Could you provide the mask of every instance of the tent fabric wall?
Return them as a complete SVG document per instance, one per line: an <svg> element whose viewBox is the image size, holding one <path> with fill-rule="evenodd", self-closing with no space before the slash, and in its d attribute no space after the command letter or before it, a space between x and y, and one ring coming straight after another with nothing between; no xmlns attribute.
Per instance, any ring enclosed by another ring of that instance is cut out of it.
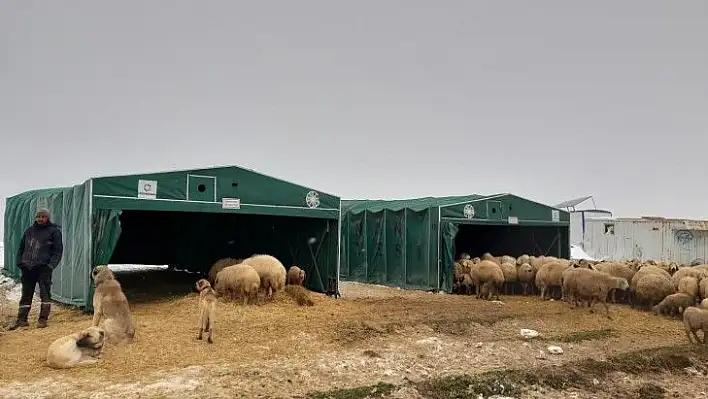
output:
<svg viewBox="0 0 708 399"><path fill-rule="evenodd" d="M91 283L85 272L86 266L91 263L90 239L91 235L89 211L90 203L90 192L87 183L70 187L30 191L7 199L5 215L5 274L14 279L19 279L20 272L16 265L16 259L22 234L34 221L34 215L39 207L47 207L52 215L52 221L61 227L64 247L63 257L53 274L52 289L52 298L65 304L79 306L84 305Z"/></svg>
<svg viewBox="0 0 708 399"><path fill-rule="evenodd" d="M437 246L432 244L436 241L430 238L437 236L437 209L428 208L419 210L405 209L378 209L374 211L364 210L356 212L348 212L342 220L342 250L340 274L345 279L375 284L391 284L405 288L424 289L437 284Z"/></svg>
<svg viewBox="0 0 708 399"><path fill-rule="evenodd" d="M556 226L569 229L569 213L561 210L510 194L482 195L474 194L465 196L429 197L401 200L342 200L342 215L341 277L346 280L416 289L436 289L451 290L451 277L454 260L455 238L460 224L497 225L517 224L521 226Z"/></svg>

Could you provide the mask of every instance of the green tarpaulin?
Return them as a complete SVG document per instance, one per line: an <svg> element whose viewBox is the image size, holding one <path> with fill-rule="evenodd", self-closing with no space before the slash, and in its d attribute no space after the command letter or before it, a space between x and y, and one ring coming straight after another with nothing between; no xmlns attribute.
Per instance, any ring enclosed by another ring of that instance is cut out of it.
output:
<svg viewBox="0 0 708 399"><path fill-rule="evenodd" d="M341 259L340 277L345 280L394 286L412 289L439 289L451 291L451 276L454 260L460 252L490 252L498 254L551 254L568 258L570 249L569 238L569 213L526 199L509 194L499 194L489 196L477 195L446 197L429 197L404 200L342 200Z"/></svg>
<svg viewBox="0 0 708 399"><path fill-rule="evenodd" d="M66 304L90 307L93 289L90 273L92 266L111 263L150 264L171 264L193 271L207 271L213 261L226 256L245 257L255 253L269 253L279 258L287 266L298 265L307 271L305 286L322 293L338 282L338 259L340 203L339 197L234 166L138 175L94 178L74 187L34 190L7 198L5 214L5 274L16 279L20 277L15 258L22 233L31 224L37 207L47 207L52 213L54 222L62 226L64 242L64 256L54 274L52 292L53 298Z"/></svg>

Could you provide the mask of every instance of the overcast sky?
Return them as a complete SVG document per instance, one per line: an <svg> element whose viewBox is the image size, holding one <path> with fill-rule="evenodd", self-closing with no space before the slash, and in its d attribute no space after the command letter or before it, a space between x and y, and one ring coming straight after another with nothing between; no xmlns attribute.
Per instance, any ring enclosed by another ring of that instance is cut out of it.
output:
<svg viewBox="0 0 708 399"><path fill-rule="evenodd" d="M577 196L595 195L598 207L612 209L619 216L659 215L673 217L708 218L705 153L708 140L708 1L420 1L416 0L356 1L72 1L0 0L0 198L33 188L80 183L89 177L236 163L346 197L393 197L510 192L552 205Z"/></svg>

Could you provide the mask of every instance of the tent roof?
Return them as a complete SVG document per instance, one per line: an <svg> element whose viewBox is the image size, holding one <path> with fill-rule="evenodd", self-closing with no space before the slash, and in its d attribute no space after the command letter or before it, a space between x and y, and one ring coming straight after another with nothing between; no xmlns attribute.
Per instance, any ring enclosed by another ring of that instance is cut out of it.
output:
<svg viewBox="0 0 708 399"><path fill-rule="evenodd" d="M433 208L440 208L440 218L449 221L455 221L460 223L505 224L511 223L513 219L516 223L526 225L546 225L569 226L570 213L566 211L557 209L535 201L507 193L487 195L474 194L463 196L427 197L398 200L342 200L342 214L357 214L365 211L376 213L386 210L396 212L405 209L418 212Z"/></svg>
<svg viewBox="0 0 708 399"><path fill-rule="evenodd" d="M266 179L300 187L309 190L314 190L316 189L309 187L290 181L289 181L248 168L238 165L233 164L229 165L216 165L192 169L178 169L174 170L150 172L151 175L160 175L180 173L191 173L210 172L220 170L237 170L250 173ZM99 176L95 176L91 179L105 179L122 178L139 176L145 174L137 173L135 174L109 175ZM319 190L316 190L318 193L336 197L336 195Z"/></svg>
<svg viewBox="0 0 708 399"><path fill-rule="evenodd" d="M167 211L222 212L231 212L283 216L293 216L312 217L333 219L339 216L340 197L238 166L221 166L217 167L126 175L95 177L82 184L90 187L93 209L148 210ZM71 187L62 187L27 191L9 198L19 200L45 197L60 193ZM146 181L155 188L156 193L151 199L139 195L140 185ZM240 202L239 209L226 209L222 202L224 198L236 199Z"/></svg>
<svg viewBox="0 0 708 399"><path fill-rule="evenodd" d="M443 207L455 205L502 196L506 194L483 195L477 194L469 194L471 195L457 196L431 197L424 197L409 199L385 200L376 200L356 199L342 200L342 212L358 213L367 210L371 212L378 212L385 209L393 211L399 211L403 209L410 209L415 211L419 211L434 207Z"/></svg>

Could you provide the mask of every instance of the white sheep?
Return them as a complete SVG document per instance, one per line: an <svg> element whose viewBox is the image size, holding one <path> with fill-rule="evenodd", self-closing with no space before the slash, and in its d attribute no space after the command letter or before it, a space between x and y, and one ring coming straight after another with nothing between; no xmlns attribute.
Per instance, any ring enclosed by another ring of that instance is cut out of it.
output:
<svg viewBox="0 0 708 399"><path fill-rule="evenodd" d="M261 289L266 295L266 297L271 298L275 293L284 289L286 284L287 271L283 264L276 258L270 255L258 254L245 259L243 262L248 264L254 268L260 277Z"/></svg>
<svg viewBox="0 0 708 399"><path fill-rule="evenodd" d="M683 313L683 323L686 335L690 343L693 343L691 336L695 337L696 343L706 343L706 330L708 327L708 309L705 309L691 306L685 309ZM703 339L701 340L696 333L700 329L703 333Z"/></svg>
<svg viewBox="0 0 708 399"><path fill-rule="evenodd" d="M504 282L504 276L501 267L492 261L487 260L483 260L472 266L472 270L471 277L474 283L476 291L476 297L480 299L483 289L483 285L488 294L486 300L493 296L497 299L499 299L498 291Z"/></svg>
<svg viewBox="0 0 708 399"><path fill-rule="evenodd" d="M547 290L553 287L557 287L560 288L562 284L562 272L571 266L565 263L556 261L550 261L552 262L544 263L538 270L535 279L536 286L540 291L542 300L546 299Z"/></svg>
<svg viewBox="0 0 708 399"><path fill-rule="evenodd" d="M247 263L245 262L235 265L226 267L216 274L214 289L221 295L235 299L243 298L244 305L257 300L258 292L261 283L259 275L254 268Z"/></svg>
<svg viewBox="0 0 708 399"><path fill-rule="evenodd" d="M589 300L589 306L592 307L596 301L602 303L605 309L607 318L611 318L609 312L609 308L607 301L608 296L611 289L621 290L624 291L629 289L629 284L624 278L614 277L602 272L600 272L590 269L586 272L577 272L575 289L570 288L573 295L578 295ZM582 267L577 269L584 270Z"/></svg>

